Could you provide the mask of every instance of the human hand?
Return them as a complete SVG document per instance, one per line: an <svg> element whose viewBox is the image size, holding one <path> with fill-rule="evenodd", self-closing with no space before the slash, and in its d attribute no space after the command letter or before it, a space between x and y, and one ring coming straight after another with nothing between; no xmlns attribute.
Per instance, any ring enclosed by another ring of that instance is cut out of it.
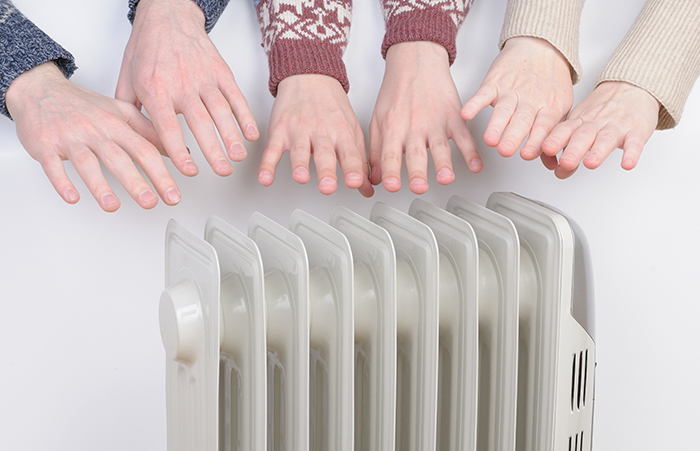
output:
<svg viewBox="0 0 700 451"><path fill-rule="evenodd" d="M100 167L100 160L142 208L153 208L159 199L134 165L134 160L142 168L166 204L173 205L180 201L180 192L166 168L158 148L163 149L151 122L132 105L88 91L67 80L54 62L47 62L23 73L11 83L6 93L6 105L16 125L18 138L30 155L39 162L59 195L70 204L78 202L79 194L65 172L62 160L70 160L103 211L113 212L119 208L120 202L105 179Z"/></svg>
<svg viewBox="0 0 700 451"><path fill-rule="evenodd" d="M293 177L296 182L304 184L310 180L309 161L312 153L317 172L319 192L331 195L337 188L336 166L339 161L346 186L353 189L358 189L363 196L368 197L374 193L369 177L364 136L345 91L337 80L329 76L317 74L301 74L287 77L278 84L277 96L273 105L269 125L267 146L263 153L258 175L259 182L268 187L274 180L276 167L285 151L289 150Z"/></svg>
<svg viewBox="0 0 700 451"><path fill-rule="evenodd" d="M542 160L549 169L553 169L557 178L566 178L573 174L582 160L585 167L592 169L599 167L615 148L623 148L622 168L632 170L636 165L644 146L651 136L657 125L660 105L656 99L643 89L628 83L609 81L600 84L591 94L572 110L567 120L557 125L543 143L542 150L547 157ZM563 152L557 162L556 156L563 148Z"/></svg>
<svg viewBox="0 0 700 451"><path fill-rule="evenodd" d="M385 74L370 124L370 152L371 180L374 185L381 183L390 192L397 192L401 186L401 169L403 156L405 152L410 190L418 195L428 190L427 176L428 148L433 159L438 183L445 185L451 183L455 177L452 167L450 139L456 144L472 172L480 172L483 164L467 126L460 116L461 102L450 72L447 52L440 44L426 41L396 43L387 50Z"/></svg>
<svg viewBox="0 0 700 451"><path fill-rule="evenodd" d="M482 84L472 98L467 101L462 109L462 117L469 122L480 111L488 105L495 107L484 134L484 140L487 145L495 147L501 156L510 157L515 153L529 134L527 141L520 152L523 159L532 160L541 154L541 145L552 130L567 114L573 103L573 91L570 67L564 56L545 40L529 37L510 38L492 64Z"/></svg>
<svg viewBox="0 0 700 451"><path fill-rule="evenodd" d="M138 108L145 107L163 143L165 150L175 166L185 175L194 177L199 171L185 145L177 114L183 115L209 164L218 175L227 176L234 170L222 149L216 132L217 128L230 160L241 161L248 155L236 125L236 119L246 139L255 140L260 134L245 99L236 84L233 74L205 32L205 18L201 9L193 0L141 0L138 5L131 35L126 47L115 96L133 104Z"/></svg>

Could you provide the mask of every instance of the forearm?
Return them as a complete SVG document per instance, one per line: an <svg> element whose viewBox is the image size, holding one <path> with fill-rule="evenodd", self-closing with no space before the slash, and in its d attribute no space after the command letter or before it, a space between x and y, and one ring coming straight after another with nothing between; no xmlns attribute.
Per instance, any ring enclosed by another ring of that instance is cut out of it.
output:
<svg viewBox="0 0 700 451"><path fill-rule="evenodd" d="M686 100L696 80L700 74L700 3L696 0L648 0L633 25L596 80L596 86L607 81L623 81L645 89L661 104L657 129L665 129L675 127L680 120Z"/></svg>
<svg viewBox="0 0 700 451"><path fill-rule="evenodd" d="M270 74L269 89L273 96L277 96L277 87L280 81L289 76L303 74L319 74L336 78L347 92L349 87L345 66L341 58L347 45L351 22L352 8L351 0L333 0L325 1L322 6L313 3L272 0L262 0L256 6L263 46L268 58Z"/></svg>
<svg viewBox="0 0 700 451"><path fill-rule="evenodd" d="M230 0L188 0L190 1L194 1L203 11L205 19L205 27L207 34L211 31L223 12ZM151 0L129 0L129 8L128 17L129 21L133 23L135 17L138 4L142 1L153 1Z"/></svg>
<svg viewBox="0 0 700 451"><path fill-rule="evenodd" d="M523 36L539 38L547 41L565 57L570 66L572 83L577 83L583 74L579 58L579 39L580 19L583 6L585 0L509 0L507 7L499 43L499 49L502 49L508 39Z"/></svg>
<svg viewBox="0 0 700 451"><path fill-rule="evenodd" d="M11 83L21 74L38 65L48 61L54 61L66 77L70 77L76 68L72 55L43 32L17 10L9 0L0 0L0 54L0 113L10 117L6 104L6 93Z"/></svg>
<svg viewBox="0 0 700 451"><path fill-rule="evenodd" d="M474 0L449 0L438 4L424 0L420 1L396 0L382 0L382 5L386 26L386 31L381 50L384 59L389 48L394 44L411 41L431 41L440 44L447 50L450 64L454 62L456 55L456 35Z"/></svg>

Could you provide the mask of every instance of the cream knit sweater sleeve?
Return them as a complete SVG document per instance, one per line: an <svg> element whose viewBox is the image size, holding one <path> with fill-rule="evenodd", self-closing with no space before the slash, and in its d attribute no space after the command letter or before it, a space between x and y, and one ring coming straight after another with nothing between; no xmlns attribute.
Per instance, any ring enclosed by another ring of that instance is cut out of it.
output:
<svg viewBox="0 0 700 451"><path fill-rule="evenodd" d="M606 81L623 81L643 88L658 100L661 105L657 130L675 127L680 120L685 103L695 81L700 74L700 0L648 0L633 25L596 80L596 85Z"/></svg>
<svg viewBox="0 0 700 451"><path fill-rule="evenodd" d="M523 36L540 38L546 40L561 53L569 62L573 84L577 83L582 75L582 69L579 60L579 37L580 19L583 6L585 0L509 0L507 6L504 22L499 42L499 49L502 49L508 39Z"/></svg>

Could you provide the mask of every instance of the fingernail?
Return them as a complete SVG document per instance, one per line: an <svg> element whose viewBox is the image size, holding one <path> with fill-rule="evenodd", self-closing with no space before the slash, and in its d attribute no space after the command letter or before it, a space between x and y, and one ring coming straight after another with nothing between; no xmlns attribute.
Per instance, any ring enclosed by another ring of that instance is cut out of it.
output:
<svg viewBox="0 0 700 451"><path fill-rule="evenodd" d="M196 164L191 160L186 160L183 164L183 168L184 172L189 173L196 173L198 170Z"/></svg>
<svg viewBox="0 0 700 451"><path fill-rule="evenodd" d="M256 127L252 125L249 125L247 128L247 132L249 136L256 136L258 135L258 131Z"/></svg>
<svg viewBox="0 0 700 451"><path fill-rule="evenodd" d="M305 177L309 176L309 171L304 167L299 167L294 170L294 174L301 177Z"/></svg>
<svg viewBox="0 0 700 451"><path fill-rule="evenodd" d="M230 155L233 160L239 161L243 159L247 156L247 150L241 143L237 142L231 146Z"/></svg>
<svg viewBox="0 0 700 451"><path fill-rule="evenodd" d="M416 187L423 186L427 185L427 181L421 178L415 178L409 182L409 186L414 188Z"/></svg>
<svg viewBox="0 0 700 451"><path fill-rule="evenodd" d="M171 187L166 191L165 196L167 203L172 205L176 204L180 201L181 197L181 195L178 189L174 187Z"/></svg>
<svg viewBox="0 0 700 451"><path fill-rule="evenodd" d="M141 193L140 198L141 202L148 205L157 202L157 198L154 192L150 190L146 190Z"/></svg>
<svg viewBox="0 0 700 451"><path fill-rule="evenodd" d="M384 183L385 187L390 188L394 188L398 189L400 186L400 181L398 178L394 177L389 177L385 179L383 183Z"/></svg>
<svg viewBox="0 0 700 451"><path fill-rule="evenodd" d="M230 170L232 167L229 162L228 160L222 158L217 161L216 164L217 169L221 172L225 172Z"/></svg>
<svg viewBox="0 0 700 451"><path fill-rule="evenodd" d="M103 194L102 201L104 205L104 206L109 207L107 208L113 207L119 204L119 202L115 195L111 194L112 193L108 193L104 195Z"/></svg>
<svg viewBox="0 0 700 451"><path fill-rule="evenodd" d="M333 178L329 177L326 177L322 179L319 184L320 187L332 187L336 186L336 182Z"/></svg>
<svg viewBox="0 0 700 451"><path fill-rule="evenodd" d="M438 172L437 177L440 178L447 178L452 176L452 172L451 170L447 168L444 168Z"/></svg>
<svg viewBox="0 0 700 451"><path fill-rule="evenodd" d="M478 159L474 159L470 161L468 165L471 171L474 172L478 172L483 168L483 164L482 160Z"/></svg>
<svg viewBox="0 0 700 451"><path fill-rule="evenodd" d="M349 182L354 182L361 181L362 179L362 175L358 173L354 172L346 174L346 180Z"/></svg>
<svg viewBox="0 0 700 451"><path fill-rule="evenodd" d="M273 178L272 174L268 171L264 171L259 174L259 182L265 185L268 185L272 183L273 179Z"/></svg>
<svg viewBox="0 0 700 451"><path fill-rule="evenodd" d="M77 191L73 188L69 188L65 191L64 195L68 202L77 202L79 198L79 195Z"/></svg>

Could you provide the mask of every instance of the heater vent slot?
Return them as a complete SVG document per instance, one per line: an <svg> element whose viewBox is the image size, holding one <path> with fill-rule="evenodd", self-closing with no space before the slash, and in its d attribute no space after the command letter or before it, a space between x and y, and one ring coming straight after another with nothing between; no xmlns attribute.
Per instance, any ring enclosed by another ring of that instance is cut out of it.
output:
<svg viewBox="0 0 700 451"><path fill-rule="evenodd" d="M568 451L583 451L584 447L584 431L581 432L569 437L569 446Z"/></svg>
<svg viewBox="0 0 700 451"><path fill-rule="evenodd" d="M586 407L587 397L587 392L589 365L589 351L587 349L572 355L571 389L571 411L573 412L581 410Z"/></svg>

